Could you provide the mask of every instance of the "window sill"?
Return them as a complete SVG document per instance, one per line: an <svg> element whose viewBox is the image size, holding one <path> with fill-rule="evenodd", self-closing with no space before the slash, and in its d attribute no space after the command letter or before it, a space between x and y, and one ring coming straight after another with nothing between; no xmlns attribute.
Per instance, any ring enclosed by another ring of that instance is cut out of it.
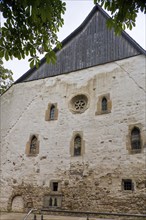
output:
<svg viewBox="0 0 146 220"><path fill-rule="evenodd" d="M111 111L109 110L106 111L96 112L95 115L102 115L111 113Z"/></svg>
<svg viewBox="0 0 146 220"><path fill-rule="evenodd" d="M131 148L130 153L131 154L138 154L142 153L142 149L134 149L132 150Z"/></svg>
<svg viewBox="0 0 146 220"><path fill-rule="evenodd" d="M37 154L29 154L26 156L31 157L35 157L39 155Z"/></svg>

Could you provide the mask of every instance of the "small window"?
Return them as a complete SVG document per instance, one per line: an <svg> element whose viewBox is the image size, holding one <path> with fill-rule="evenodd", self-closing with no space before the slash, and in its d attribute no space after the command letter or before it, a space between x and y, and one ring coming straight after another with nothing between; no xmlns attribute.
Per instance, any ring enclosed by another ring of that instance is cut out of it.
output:
<svg viewBox="0 0 146 220"><path fill-rule="evenodd" d="M57 198L54 198L54 206L57 206Z"/></svg>
<svg viewBox="0 0 146 220"><path fill-rule="evenodd" d="M131 146L132 150L134 150L141 149L140 136L140 132L139 128L135 127L134 127L131 132Z"/></svg>
<svg viewBox="0 0 146 220"><path fill-rule="evenodd" d="M56 180L51 180L50 183L50 187L51 191L56 192L60 191L60 181Z"/></svg>
<svg viewBox="0 0 146 220"><path fill-rule="evenodd" d="M50 120L54 120L55 116L55 106L53 104L50 109Z"/></svg>
<svg viewBox="0 0 146 220"><path fill-rule="evenodd" d="M107 109L107 99L104 97L102 100L102 111L107 111L108 107Z"/></svg>
<svg viewBox="0 0 146 220"><path fill-rule="evenodd" d="M132 181L131 179L125 179L127 180L122 180L123 190L133 190L133 186Z"/></svg>
<svg viewBox="0 0 146 220"><path fill-rule="evenodd" d="M59 207L61 207L62 197L61 195L53 196L55 195L46 195L45 197L44 195L43 207L45 208L49 208L50 206L51 209L55 208L55 209Z"/></svg>
<svg viewBox="0 0 146 220"><path fill-rule="evenodd" d="M52 206L52 198L50 196L49 202L49 206Z"/></svg>
<svg viewBox="0 0 146 220"><path fill-rule="evenodd" d="M48 121L53 121L58 119L58 114L57 103L50 103L49 102L48 107L45 113L45 120Z"/></svg>
<svg viewBox="0 0 146 220"><path fill-rule="evenodd" d="M99 115L111 113L112 106L112 102L110 98L110 94L108 93L106 94L100 95L98 98L97 106L97 110L95 114L95 115Z"/></svg>
<svg viewBox="0 0 146 220"><path fill-rule="evenodd" d="M54 182L52 183L53 185L53 191L58 191L58 182Z"/></svg>
<svg viewBox="0 0 146 220"><path fill-rule="evenodd" d="M26 147L25 152L27 156L37 156L39 153L39 145L38 134L32 134L34 135L30 135L29 140L26 144Z"/></svg>
<svg viewBox="0 0 146 220"><path fill-rule="evenodd" d="M74 156L80 156L81 154L81 137L79 135L75 137L74 142Z"/></svg>
<svg viewBox="0 0 146 220"><path fill-rule="evenodd" d="M58 207L59 205L58 206L58 201L56 200L59 200L55 197L54 196L50 197L49 203L49 207L53 207L51 208L55 207ZM60 199L60 198L59 197L59 199Z"/></svg>
<svg viewBox="0 0 146 220"><path fill-rule="evenodd" d="M36 136L33 136L31 140L30 147L30 154L35 154L36 153L37 145L37 140Z"/></svg>

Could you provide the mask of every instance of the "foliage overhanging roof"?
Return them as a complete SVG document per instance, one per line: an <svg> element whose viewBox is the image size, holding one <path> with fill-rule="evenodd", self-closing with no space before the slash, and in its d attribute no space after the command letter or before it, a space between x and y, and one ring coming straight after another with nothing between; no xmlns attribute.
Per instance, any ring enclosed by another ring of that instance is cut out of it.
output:
<svg viewBox="0 0 146 220"><path fill-rule="evenodd" d="M134 41L124 30L120 36L116 36L113 29L111 30L106 27L106 22L109 16L97 3L92 10L80 26L61 42L62 46L61 51L55 48L54 50L57 56L57 60L56 64L47 64L45 58L42 59L40 66L37 70L35 67L29 70L14 83L17 83L29 81L36 80L63 74L72 72L73 71L79 70L93 66L99 65L123 59L141 54L145 54L146 56L146 51L135 41Z"/></svg>

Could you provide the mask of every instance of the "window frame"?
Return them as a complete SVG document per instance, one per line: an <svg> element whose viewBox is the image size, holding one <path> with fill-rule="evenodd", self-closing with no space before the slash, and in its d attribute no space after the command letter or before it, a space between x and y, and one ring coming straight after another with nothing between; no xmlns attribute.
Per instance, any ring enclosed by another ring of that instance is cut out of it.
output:
<svg viewBox="0 0 146 220"><path fill-rule="evenodd" d="M36 136L34 135L33 135L30 142L30 154L36 154L37 146L37 141L38 141ZM35 146L35 147L31 145L35 145L32 143L35 138L35 143L36 141Z"/></svg>
<svg viewBox="0 0 146 220"><path fill-rule="evenodd" d="M112 102L110 98L110 93L108 93L106 94L101 95L98 97L97 106L97 112L96 110L95 115L99 115L111 113L112 106ZM105 111L103 108L103 104L102 106L103 103L102 102L105 98L107 102L107 108Z"/></svg>
<svg viewBox="0 0 146 220"><path fill-rule="evenodd" d="M146 147L146 145L143 144L146 142L142 141L146 139L145 138L144 132L142 128L143 128L143 125L140 123L136 123L138 124L133 124L128 126L128 133L126 137L126 149L127 149L129 154L139 154L143 152L143 148ZM136 128L140 131L140 148L138 149L134 149L132 148L131 139L131 135L132 131L135 127Z"/></svg>
<svg viewBox="0 0 146 220"><path fill-rule="evenodd" d="M130 192L134 191L134 184L132 180L133 179L122 179L122 191L126 192ZM128 189L129 187L129 182L131 184L130 189ZM126 184L127 184L127 185L126 186Z"/></svg>
<svg viewBox="0 0 146 220"><path fill-rule="evenodd" d="M58 180L54 179L50 181L50 188L51 192L57 193L58 192L60 192L60 180ZM56 184L58 184L57 189L57 190L58 191L54 190L54 184L58 183Z"/></svg>
<svg viewBox="0 0 146 220"><path fill-rule="evenodd" d="M50 108L50 120L55 120L55 109L56 111L54 104L52 104Z"/></svg>
<svg viewBox="0 0 146 220"><path fill-rule="evenodd" d="M58 119L58 112L57 103L48 103L48 107L45 113L45 121L54 121ZM51 109L53 106L54 113L54 117L51 117Z"/></svg>
<svg viewBox="0 0 146 220"><path fill-rule="evenodd" d="M31 134L29 138L29 140L26 144L25 153L27 156L33 157L38 155L39 153L39 144L40 142L38 138L40 136L37 134ZM34 137L36 138L36 148L34 152L31 152L31 144Z"/></svg>
<svg viewBox="0 0 146 220"><path fill-rule="evenodd" d="M56 195L48 194L50 195L44 195L43 202L43 207L46 208L57 209L61 208L62 204L62 194L58 194Z"/></svg>
<svg viewBox="0 0 146 220"><path fill-rule="evenodd" d="M83 132L81 131L74 131L71 139L70 146L70 153L71 157L78 158L79 158L85 154L85 142L83 138ZM81 139L81 151L80 155L76 155L74 154L74 150L75 144L74 146L75 142L74 144L75 139L78 135Z"/></svg>
<svg viewBox="0 0 146 220"><path fill-rule="evenodd" d="M85 112L89 107L90 101L90 96L88 94L84 93L80 93L76 94L74 96L70 97L68 104L69 110L74 114L81 114Z"/></svg>

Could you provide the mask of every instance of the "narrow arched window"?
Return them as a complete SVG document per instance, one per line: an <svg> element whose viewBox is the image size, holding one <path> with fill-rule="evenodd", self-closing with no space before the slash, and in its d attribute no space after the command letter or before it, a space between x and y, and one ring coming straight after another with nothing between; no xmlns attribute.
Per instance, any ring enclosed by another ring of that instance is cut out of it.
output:
<svg viewBox="0 0 146 220"><path fill-rule="evenodd" d="M57 206L57 198L54 198L54 206Z"/></svg>
<svg viewBox="0 0 146 220"><path fill-rule="evenodd" d="M77 135L74 140L74 156L78 156L81 155L81 137L78 135Z"/></svg>
<svg viewBox="0 0 146 220"><path fill-rule="evenodd" d="M141 147L140 136L140 132L139 128L135 127L134 127L131 132L131 148L134 150L142 148Z"/></svg>
<svg viewBox="0 0 146 220"><path fill-rule="evenodd" d="M52 198L50 196L49 202L49 206L52 206Z"/></svg>
<svg viewBox="0 0 146 220"><path fill-rule="evenodd" d="M107 111L107 106L108 108L107 103L107 99L104 97L102 100L102 111Z"/></svg>
<svg viewBox="0 0 146 220"><path fill-rule="evenodd" d="M37 137L35 136L33 136L31 140L30 147L30 153L35 154L36 153L37 145Z"/></svg>
<svg viewBox="0 0 146 220"><path fill-rule="evenodd" d="M50 120L54 120L55 118L55 106L53 104L50 109Z"/></svg>

